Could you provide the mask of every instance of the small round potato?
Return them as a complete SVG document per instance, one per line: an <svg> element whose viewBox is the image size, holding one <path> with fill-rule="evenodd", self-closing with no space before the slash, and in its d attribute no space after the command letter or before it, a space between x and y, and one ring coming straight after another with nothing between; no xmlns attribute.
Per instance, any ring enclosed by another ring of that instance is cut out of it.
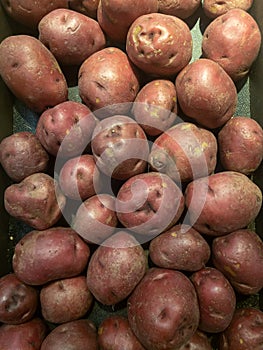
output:
<svg viewBox="0 0 263 350"><path fill-rule="evenodd" d="M232 9L239 8L248 11L252 5L253 4L253 0L226 0L222 1L218 0L203 0L202 6L205 14L206 14L206 16L213 19L219 16L224 14L228 11Z"/></svg>
<svg viewBox="0 0 263 350"><path fill-rule="evenodd" d="M185 19L189 17L195 13L199 7L201 3L201 0L158 0L159 8L159 12L164 14L171 15L178 17L182 19Z"/></svg>

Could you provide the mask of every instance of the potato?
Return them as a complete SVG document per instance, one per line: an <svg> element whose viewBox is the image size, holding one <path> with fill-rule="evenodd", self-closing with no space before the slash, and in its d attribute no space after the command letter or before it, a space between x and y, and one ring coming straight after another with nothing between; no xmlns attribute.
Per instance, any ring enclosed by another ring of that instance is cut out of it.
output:
<svg viewBox="0 0 263 350"><path fill-rule="evenodd" d="M184 209L184 198L181 189L167 175L154 172L149 172L134 176L125 182L118 191L117 197L116 208L117 216L122 225L132 231L140 234L140 239L144 242L151 239L175 224L181 216Z"/></svg>
<svg viewBox="0 0 263 350"><path fill-rule="evenodd" d="M67 278L51 282L41 288L40 295L41 313L45 320L52 323L59 324L76 320L84 317L91 308L93 300L93 297L87 286L86 280L86 276L77 276L75 277Z"/></svg>
<svg viewBox="0 0 263 350"><path fill-rule="evenodd" d="M132 293L128 300L128 320L133 331L144 347L148 350L159 350L163 349L170 350L178 349L190 339L197 329L199 320L199 308L195 290L191 282L185 275L178 271L167 269L155 268L151 268Z"/></svg>
<svg viewBox="0 0 263 350"><path fill-rule="evenodd" d="M101 350L144 350L144 348L137 339L132 331L127 318L123 316L115 315L107 316L100 324L98 330L98 340L99 346Z"/></svg>
<svg viewBox="0 0 263 350"><path fill-rule="evenodd" d="M79 319L81 320L72 321L58 326L51 331L44 340L41 347L41 350L56 350L60 349L67 350L99 350L97 339L97 333L96 328L93 322L87 319Z"/></svg>
<svg viewBox="0 0 263 350"><path fill-rule="evenodd" d="M231 171L223 171L212 175L195 180L188 185L185 192L185 202L188 209L188 213L190 222L196 230L204 234L215 236L220 236L244 228L252 222L257 216L260 210L262 203L262 193L259 187L243 174Z"/></svg>
<svg viewBox="0 0 263 350"><path fill-rule="evenodd" d="M7 212L12 216L28 225L32 228L39 230L45 230L55 225L62 216L62 212L65 207L66 202L66 198L61 191L56 180L53 179L50 175L43 173L35 173L27 177L19 183L13 184L7 187L4 193L4 205Z"/></svg>
<svg viewBox="0 0 263 350"><path fill-rule="evenodd" d="M171 15L178 17L182 19L185 19L189 17L195 13L199 7L201 3L201 0L158 0L159 8L159 12L164 14Z"/></svg>
<svg viewBox="0 0 263 350"><path fill-rule="evenodd" d="M110 114L120 114L125 113L129 110L131 101L133 102L139 90L139 82L138 75L135 71L133 66L129 60L127 54L118 48L116 47L108 47L98 51L85 60L80 67L78 77L78 85L80 97L83 101L92 111L104 108L101 112L96 114L99 119L103 119Z"/></svg>
<svg viewBox="0 0 263 350"><path fill-rule="evenodd" d="M126 44L126 50L128 55L132 62L144 72L155 76L166 77L175 75L189 63L192 57L192 38L190 30L186 23L178 17L157 13L153 13L148 15L142 15L135 20L130 27L127 35Z"/></svg>
<svg viewBox="0 0 263 350"><path fill-rule="evenodd" d="M207 267L193 273L191 280L195 287L199 303L200 315L200 319L198 328L203 331L211 333L218 333L224 331L229 325L232 319L236 305L236 298L235 293L230 283L220 271L211 267Z"/></svg>
<svg viewBox="0 0 263 350"><path fill-rule="evenodd" d="M97 121L96 119L87 106L79 102L71 101L65 101L43 112L38 120L36 130L36 134L44 148L52 155L67 158L81 155L82 153L89 144L91 140L92 133L96 125Z"/></svg>
<svg viewBox="0 0 263 350"><path fill-rule="evenodd" d="M5 171L12 180L16 182L20 182L21 181L28 176L40 172L44 172L47 170L49 163L49 155L42 146L40 142L36 136L32 132L26 131L21 131L6 137L1 141L0 146L0 162Z"/></svg>
<svg viewBox="0 0 263 350"><path fill-rule="evenodd" d="M145 253L142 247L134 237L124 231L119 231L104 241L102 245L98 247L92 255L87 270L87 284L89 289L97 300L103 304L108 305L114 305L126 299L134 289L135 287L143 277L146 271L147 265L147 261Z"/></svg>
<svg viewBox="0 0 263 350"><path fill-rule="evenodd" d="M102 193L91 197L84 201L78 208L72 224L72 227L86 242L96 244L100 244L110 236L113 234L116 229L118 222L115 205L115 198L111 195Z"/></svg>
<svg viewBox="0 0 263 350"><path fill-rule="evenodd" d="M243 307L236 310L233 317L229 327L220 335L220 343L219 350L259 350L262 348L263 338L263 312L257 309L250 307Z"/></svg>
<svg viewBox="0 0 263 350"><path fill-rule="evenodd" d="M238 116L229 120L220 131L218 134L218 144L220 161L224 169L227 170L237 171L247 175L249 175L257 169L261 163L263 158L263 131L261 125L258 124L256 120L242 116Z"/></svg>
<svg viewBox="0 0 263 350"><path fill-rule="evenodd" d="M217 161L217 141L212 132L189 122L182 122L171 127L161 134L153 143L149 156L148 161L152 169L166 174L178 183L184 182L182 183L188 182L194 179L209 175L214 172Z"/></svg>
<svg viewBox="0 0 263 350"><path fill-rule="evenodd" d="M207 335L199 330L197 330L187 343L181 347L180 348L179 350L212 350L212 347L209 340Z"/></svg>
<svg viewBox="0 0 263 350"><path fill-rule="evenodd" d="M8 15L16 21L24 25L25 26L35 30L37 29L37 26L42 17L43 17L48 13L57 8L68 8L68 0L52 0L54 1L46 0L2 0L1 2Z"/></svg>
<svg viewBox="0 0 263 350"><path fill-rule="evenodd" d="M157 79L151 81L144 86L142 88L138 93L132 107L132 113L135 119L141 126L147 135L152 136L156 136L171 127L175 120L177 115L177 100L175 86L171 81L164 79Z"/></svg>
<svg viewBox="0 0 263 350"><path fill-rule="evenodd" d="M19 324L27 322L31 320L35 315L38 305L38 294L37 290L33 287L27 285L22 282L18 279L14 273L10 273L5 275L0 278L0 322L10 324Z"/></svg>
<svg viewBox="0 0 263 350"><path fill-rule="evenodd" d="M253 4L253 0L227 0L223 1L215 0L203 0L203 5L202 3L203 10L207 17L214 19L215 18L223 14L232 9L239 8L248 11L252 5Z"/></svg>
<svg viewBox="0 0 263 350"><path fill-rule="evenodd" d="M54 56L37 38L27 35L19 34L21 35L13 35L6 38L0 43L0 74L5 83L14 95L26 105L30 110L40 113L46 109L67 100L68 96L68 88L66 80Z"/></svg>
<svg viewBox="0 0 263 350"><path fill-rule="evenodd" d="M238 81L246 76L257 57L261 46L261 33L258 25L254 18L247 12L241 9L231 9L226 13L215 19L207 26L203 34L202 47L203 56L217 62L228 74L234 81Z"/></svg>
<svg viewBox="0 0 263 350"><path fill-rule="evenodd" d="M87 16L96 19L97 17L97 11L99 3L99 0L71 0L69 3L69 8L81 13L82 13Z"/></svg>
<svg viewBox="0 0 263 350"><path fill-rule="evenodd" d="M39 318L35 318L27 322L17 325L11 325L5 324L0 326L0 338L1 350L41 350L41 345L47 333L47 327L45 323Z"/></svg>
<svg viewBox="0 0 263 350"><path fill-rule="evenodd" d="M18 278L25 283L32 285L42 285L55 280L77 276L86 268L90 254L90 250L88 246L78 235L75 231L70 228L58 227L54 227L47 230L40 231L34 230L29 232L16 244L12 261L13 270Z"/></svg>
<svg viewBox="0 0 263 350"><path fill-rule="evenodd" d="M189 225L183 225L179 224L162 233L153 239L151 241L149 247L149 255L154 264L160 267L186 271L197 271L204 267L210 257L210 247L203 237Z"/></svg>
<svg viewBox="0 0 263 350"><path fill-rule="evenodd" d="M254 231L247 229L242 229L230 233L222 237L218 237L213 240L212 249L212 259L214 264L229 280L237 292L247 295L248 294L254 294L260 291L263 287L263 273L262 269L263 257L263 243L261 239Z"/></svg>
<svg viewBox="0 0 263 350"><path fill-rule="evenodd" d="M158 12L158 0L146 0L140 1L140 5L138 6L135 5L133 0L119 1L121 0L101 0L98 7L97 15L98 21L101 26L106 34L111 40L122 43L125 43L128 31L130 26L136 18L142 15Z"/></svg>
<svg viewBox="0 0 263 350"><path fill-rule="evenodd" d="M61 65L79 65L83 63L83 61L95 52L104 48L106 44L106 40L103 32L97 21L73 10L65 9L56 9L44 16L39 23L38 27L39 33L39 39L53 54Z"/></svg>
<svg viewBox="0 0 263 350"><path fill-rule="evenodd" d="M175 82L178 100L179 105L186 116L191 118L197 123L208 129L214 129L222 126L235 114L237 103L237 91L235 85L229 76L219 64L206 58L200 58L186 66L178 75Z"/></svg>
<svg viewBox="0 0 263 350"><path fill-rule="evenodd" d="M146 170L149 148L147 138L142 128L130 117L123 115L115 115L102 120L101 120L95 128L92 137L91 145L92 151L96 164L100 171L114 179L125 180Z"/></svg>

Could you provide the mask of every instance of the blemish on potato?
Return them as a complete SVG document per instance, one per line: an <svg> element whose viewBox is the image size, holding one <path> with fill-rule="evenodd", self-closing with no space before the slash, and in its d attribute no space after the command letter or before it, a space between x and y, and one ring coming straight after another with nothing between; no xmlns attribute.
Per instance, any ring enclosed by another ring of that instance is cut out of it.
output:
<svg viewBox="0 0 263 350"><path fill-rule="evenodd" d="M225 265L223 268L225 271L229 273L234 277L236 276L236 274L231 268L231 267Z"/></svg>
<svg viewBox="0 0 263 350"><path fill-rule="evenodd" d="M172 232L171 235L173 237L177 237L177 233L176 232Z"/></svg>

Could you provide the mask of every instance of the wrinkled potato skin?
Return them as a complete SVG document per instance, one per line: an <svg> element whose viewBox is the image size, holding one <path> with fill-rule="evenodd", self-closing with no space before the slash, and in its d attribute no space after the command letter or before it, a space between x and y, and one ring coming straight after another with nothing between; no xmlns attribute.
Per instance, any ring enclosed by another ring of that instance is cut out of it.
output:
<svg viewBox="0 0 263 350"><path fill-rule="evenodd" d="M199 330L197 330L187 343L180 348L179 350L213 350L208 338L207 335Z"/></svg>
<svg viewBox="0 0 263 350"><path fill-rule="evenodd" d="M263 157L263 131L261 126L253 119L245 117L236 117L230 119L218 133L218 141L220 161L225 170L237 171L247 175L251 174L258 168L262 161Z"/></svg>
<svg viewBox="0 0 263 350"><path fill-rule="evenodd" d="M159 8L159 12L164 14L171 15L178 17L182 19L185 19L189 17L195 13L199 7L201 3L201 0L158 0Z"/></svg>
<svg viewBox="0 0 263 350"><path fill-rule="evenodd" d="M239 8L248 11L252 5L253 4L253 0L231 0L221 1L221 2L217 0L203 0L203 2L202 6L206 16L213 19L219 16L224 14L228 11L232 9Z"/></svg>
<svg viewBox="0 0 263 350"><path fill-rule="evenodd" d="M70 9L74 10L83 14L94 19L97 19L97 11L99 4L100 1L98 0L71 0L69 3L69 5Z"/></svg>
<svg viewBox="0 0 263 350"><path fill-rule="evenodd" d="M81 320L72 321L58 326L49 333L42 343L41 350L59 350L57 349L70 350L74 349L81 350L99 350L97 338L97 333L96 328L92 321L85 319L79 319Z"/></svg>
<svg viewBox="0 0 263 350"><path fill-rule="evenodd" d="M31 320L34 316L38 306L38 294L37 290L33 287L27 285L22 282L18 279L14 273L11 273L0 278L0 322L10 324L19 324L27 322Z"/></svg>
<svg viewBox="0 0 263 350"><path fill-rule="evenodd" d="M104 48L106 44L106 40L103 32L97 21L94 20L82 14L72 10L66 9L57 9L47 14L39 23L38 29L39 31L39 39L43 44L49 48L60 64L67 65L80 65L87 58L95 52Z"/></svg>
<svg viewBox="0 0 263 350"><path fill-rule="evenodd" d="M246 76L250 70L251 66L258 56L261 45L261 33L257 23L252 16L245 11L240 9L235 9L227 11L227 13L212 21L207 27L204 33L202 43L202 48L203 56L217 62L228 74L234 81L238 81Z"/></svg>
<svg viewBox="0 0 263 350"><path fill-rule="evenodd" d="M32 285L43 285L54 280L76 276L84 270L87 264L90 254L89 246L79 237L77 233L70 228L55 227L50 229L41 231L31 231L24 236L16 245L12 261L13 269L18 278L25 283Z"/></svg>
<svg viewBox="0 0 263 350"><path fill-rule="evenodd" d="M243 229L232 232L225 236L215 238L212 245L212 259L215 266L226 276L233 286L235 290L243 294L253 294L258 292L263 286L263 273L262 269L263 259L263 243L259 236L253 231L247 229Z"/></svg>
<svg viewBox="0 0 263 350"><path fill-rule="evenodd" d="M68 96L68 88L66 80L53 54L37 39L31 36L22 34L7 37L0 43L0 75L12 93L30 109L38 113L42 113L45 109L67 100Z"/></svg>
<svg viewBox="0 0 263 350"><path fill-rule="evenodd" d="M210 247L203 237L194 229L187 225L177 225L164 232L150 241L149 254L151 259L157 266L171 269L187 271L196 271L204 267L208 261L210 256Z"/></svg>
<svg viewBox="0 0 263 350"><path fill-rule="evenodd" d="M245 227L251 223L255 219L259 212L262 204L262 193L258 186L254 183L245 175L237 172L228 171L224 171L219 173L214 174L207 177L195 180L187 186L185 194L185 201L188 208L191 223L195 229L204 234L215 236L223 235Z"/></svg>
<svg viewBox="0 0 263 350"><path fill-rule="evenodd" d="M232 117L236 109L237 103L237 90L232 80L220 65L213 61L205 58L201 58L187 65L178 75L175 82L178 100L180 106L185 115L191 118L197 123L209 129L214 129L222 126Z"/></svg>
<svg viewBox="0 0 263 350"><path fill-rule="evenodd" d="M17 325L10 325L6 324L0 326L0 338L1 350L41 350L41 345L47 334L47 327L45 323L39 318L35 318L27 322Z"/></svg>
<svg viewBox="0 0 263 350"><path fill-rule="evenodd" d="M62 211L66 204L66 198L59 188L58 182L48 175L44 173L35 173L27 177L19 183L13 184L7 187L4 193L4 203L6 211L12 216L19 220L20 220L27 224L31 227L38 230L44 230L49 228L58 222L58 221L62 216Z"/></svg>
<svg viewBox="0 0 263 350"><path fill-rule="evenodd" d="M148 350L158 350L165 349L169 350L178 349L191 338L197 329L199 320L199 308L195 290L191 282L185 275L178 271L168 269L156 268L151 268L132 293L128 300L128 320L133 331L144 347Z"/></svg>
<svg viewBox="0 0 263 350"><path fill-rule="evenodd" d="M22 131L13 134L3 139L0 144L0 162L8 176L15 182L19 182L28 176L34 174L32 173L44 172L47 170L49 162L49 155L42 146L36 135L30 132L26 131Z"/></svg>
<svg viewBox="0 0 263 350"><path fill-rule="evenodd" d="M138 93L132 107L132 112L136 120L141 126L143 128L147 135L156 136L171 127L175 120L177 115L177 102L175 86L171 81L163 79L154 80L146 84Z"/></svg>
<svg viewBox="0 0 263 350"><path fill-rule="evenodd" d="M229 327L220 335L220 339L219 350L259 350L262 348L263 338L263 312L257 309L249 307L243 307L235 311L233 318Z"/></svg>
<svg viewBox="0 0 263 350"><path fill-rule="evenodd" d="M190 30L186 23L182 20L176 17L159 13L154 13L147 15L142 15L135 20L130 27L127 35L126 46L127 53L132 62L144 72L157 76L163 77L168 76L172 76L176 74L190 62L192 55L192 38Z"/></svg>

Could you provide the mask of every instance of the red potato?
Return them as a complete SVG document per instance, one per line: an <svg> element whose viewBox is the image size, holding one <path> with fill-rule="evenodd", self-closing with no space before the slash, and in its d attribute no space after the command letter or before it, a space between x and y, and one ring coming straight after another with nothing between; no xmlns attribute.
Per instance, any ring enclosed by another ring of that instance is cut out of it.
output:
<svg viewBox="0 0 263 350"><path fill-rule="evenodd" d="M98 247L92 255L87 270L87 284L89 289L97 300L104 305L114 305L126 299L143 277L146 272L147 266L147 259L144 250L137 240L131 235L124 231L119 231L104 241L102 245Z"/></svg>
<svg viewBox="0 0 263 350"><path fill-rule="evenodd" d="M108 37L112 40L118 42L125 43L128 31L130 26L134 21L134 20L142 15L158 12L158 0L141 0L139 6L135 5L133 0L119 1L121 0L101 0L98 7L97 15L98 21L101 26Z"/></svg>
<svg viewBox="0 0 263 350"><path fill-rule="evenodd" d="M147 166L147 161L149 150L147 138L142 128L131 118L124 115L115 115L102 120L101 120L95 128L92 137L91 146L93 155L95 159L96 165L103 173L112 178L120 180L125 180L133 176L141 173L145 171Z"/></svg>
<svg viewBox="0 0 263 350"><path fill-rule="evenodd" d="M35 173L27 177L19 183L13 184L7 187L4 193L4 205L6 210L10 215L19 220L22 221L31 227L38 230L45 230L55 225L62 216L62 212L66 204L66 198L61 191L57 182L50 176L44 173Z"/></svg>
<svg viewBox="0 0 263 350"><path fill-rule="evenodd" d="M135 336L131 329L127 318L123 316L116 315L112 315L105 318L100 324L98 330L98 341L100 350L144 350L144 348Z"/></svg>
<svg viewBox="0 0 263 350"><path fill-rule="evenodd" d="M91 140L92 133L96 125L97 121L96 119L87 106L79 102L69 101L65 101L45 111L41 114L36 127L36 134L44 148L48 151L48 153L54 156L65 157L72 157L81 155L82 153L89 144Z"/></svg>
<svg viewBox="0 0 263 350"><path fill-rule="evenodd" d="M196 60L185 67L178 75L175 82L178 100L178 102L184 114L192 119L197 123L208 129L214 129L222 126L235 114L237 103L237 91L233 81L220 65L212 60L202 58Z"/></svg>
<svg viewBox="0 0 263 350"><path fill-rule="evenodd" d="M18 278L25 283L32 285L43 285L51 281L76 276L80 274L86 268L90 253L89 247L79 236L75 231L70 228L54 227L50 229L41 231L34 230L28 233L16 244L12 261L13 270Z"/></svg>
<svg viewBox="0 0 263 350"><path fill-rule="evenodd" d="M97 339L97 331L95 326L93 322L87 319L79 319L81 320L72 321L58 326L53 329L47 336L44 340L41 346L41 350L56 350L60 349L67 350L99 350Z"/></svg>
<svg viewBox="0 0 263 350"><path fill-rule="evenodd" d="M195 13L199 7L201 3L201 0L158 0L159 8L159 12L162 13L175 16L181 18L181 19L185 19L189 17Z"/></svg>
<svg viewBox="0 0 263 350"><path fill-rule="evenodd" d="M89 17L96 19L97 17L97 11L99 4L99 0L71 0L69 3L69 8L76 11L81 13Z"/></svg>
<svg viewBox="0 0 263 350"><path fill-rule="evenodd" d="M27 322L31 320L35 315L38 305L38 294L37 290L33 287L27 285L22 282L18 279L14 273L10 273L0 278L0 322L10 324L19 324Z"/></svg>
<svg viewBox="0 0 263 350"><path fill-rule="evenodd" d="M86 276L76 276L51 282L43 287L40 292L40 302L42 315L45 320L52 323L59 324L76 320L84 317L91 308L93 300L93 297L87 286L86 280Z"/></svg>
<svg viewBox="0 0 263 350"><path fill-rule="evenodd" d="M3 139L0 144L0 162L5 171L12 180L16 182L20 182L21 181L28 176L34 174L32 173L44 172L47 170L49 163L49 155L43 147L37 137L31 132L27 131L23 131L12 134Z"/></svg>
<svg viewBox="0 0 263 350"><path fill-rule="evenodd" d="M188 182L194 179L209 175L214 172L217 161L217 141L213 133L192 123L182 122L171 127L161 134L153 143L148 159L148 161L152 169L168 175L175 181L179 183L183 182Z"/></svg>
<svg viewBox="0 0 263 350"><path fill-rule="evenodd" d="M236 305L236 298L234 290L229 282L219 270L211 267L207 267L197 271L191 276L191 280L195 287L199 303L200 315L200 319L198 328L203 331L211 333L219 333L225 330L229 325L232 319Z"/></svg>
<svg viewBox="0 0 263 350"><path fill-rule="evenodd" d="M243 174L236 172L228 171L224 171L199 179L195 180L188 185L185 192L185 202L188 209L189 220L195 229L204 234L215 236L220 236L244 228L252 222L257 216L260 210L262 203L262 193L259 187Z"/></svg>
<svg viewBox="0 0 263 350"><path fill-rule="evenodd" d="M178 17L157 13L153 13L148 15L142 15L135 20L130 27L127 35L126 44L126 50L128 55L132 62L144 72L153 75L162 77L173 76L177 74L181 70L189 63L192 57L192 38L190 30L186 23Z"/></svg>
<svg viewBox="0 0 263 350"><path fill-rule="evenodd" d="M248 11L251 7L253 3L253 0L227 0L223 1L217 0L203 0L202 6L205 14L206 14L206 16L213 19L219 16L224 14L228 11L232 9L239 8Z"/></svg>
<svg viewBox="0 0 263 350"><path fill-rule="evenodd" d="M220 336L219 350L261 350L263 342L263 313L261 310L255 309L251 307L244 307L236 310L229 326Z"/></svg>
<svg viewBox="0 0 263 350"><path fill-rule="evenodd" d="M134 333L142 344L148 350L159 350L163 349L170 350L178 349L191 339L197 329L199 320L199 308L195 290L191 282L185 275L178 271L167 269L155 268L151 268L132 293L128 300L128 319L131 327Z"/></svg>
<svg viewBox="0 0 263 350"><path fill-rule="evenodd" d="M85 15L69 9L57 9L50 12L42 18L38 25L39 35L39 39L54 55L60 64L65 65L79 65L83 63L83 61L95 52L104 48L106 44L106 40L103 32L97 21Z"/></svg>
<svg viewBox="0 0 263 350"><path fill-rule="evenodd" d="M176 225L151 240L149 248L149 255L154 264L160 267L165 268L187 271L196 271L204 268L210 257L210 247L203 237L189 225Z"/></svg>
<svg viewBox="0 0 263 350"><path fill-rule="evenodd" d="M261 45L261 34L259 26L253 17L245 11L241 9L233 9L212 21L206 28L203 35L202 48L203 56L217 62L228 74L235 82L247 76L253 63L258 56Z"/></svg>
<svg viewBox="0 0 263 350"><path fill-rule="evenodd" d="M67 100L68 96L68 88L66 80L53 54L37 39L32 36L22 35L13 35L6 38L0 43L0 74L5 83L12 93L30 109L38 113L42 113L46 109Z"/></svg>
<svg viewBox="0 0 263 350"><path fill-rule="evenodd" d="M138 75L135 71L133 66L128 58L127 54L116 47L108 47L98 51L85 60L80 67L78 77L78 85L80 97L83 101L92 111L102 109L96 115L100 120L111 114L120 114L128 112L130 108L130 103L133 102L139 90L139 84Z"/></svg>
<svg viewBox="0 0 263 350"><path fill-rule="evenodd" d="M186 344L179 348L179 350L212 350L212 347L207 335L199 330L198 329Z"/></svg>
<svg viewBox="0 0 263 350"><path fill-rule="evenodd" d="M132 177L123 184L117 194L116 210L119 221L128 229L141 235L139 239L145 240L149 240L175 224L181 216L184 209L184 198L181 190L167 175L154 172L140 174Z"/></svg>
<svg viewBox="0 0 263 350"><path fill-rule="evenodd" d="M78 208L74 219L72 225L72 227L86 242L96 244L102 244L102 242L112 235L116 229L118 222L115 206L115 199L112 195L102 193L91 197L84 201Z"/></svg>
<svg viewBox="0 0 263 350"><path fill-rule="evenodd" d="M47 334L47 327L43 320L39 318L35 318L27 322L17 325L10 325L6 324L0 326L0 338L1 350L41 350L41 345Z"/></svg>
<svg viewBox="0 0 263 350"><path fill-rule="evenodd" d="M237 292L244 294L254 294L260 291L263 287L263 273L262 269L263 259L263 243L259 236L255 232L248 229L243 229L232 232L222 237L218 237L213 241L212 248L212 259L214 264L229 280Z"/></svg>
<svg viewBox="0 0 263 350"><path fill-rule="evenodd" d="M141 126L147 135L156 136L171 127L175 120L177 115L177 100L175 86L171 81L164 79L152 80L144 86L142 88L138 93L132 107L132 113L135 119Z"/></svg>
<svg viewBox="0 0 263 350"><path fill-rule="evenodd" d="M258 168L262 161L263 157L263 131L261 126L253 119L241 116L239 116L230 119L219 132L218 137L219 154L221 163L225 170L237 171L247 175L251 174Z"/></svg>

